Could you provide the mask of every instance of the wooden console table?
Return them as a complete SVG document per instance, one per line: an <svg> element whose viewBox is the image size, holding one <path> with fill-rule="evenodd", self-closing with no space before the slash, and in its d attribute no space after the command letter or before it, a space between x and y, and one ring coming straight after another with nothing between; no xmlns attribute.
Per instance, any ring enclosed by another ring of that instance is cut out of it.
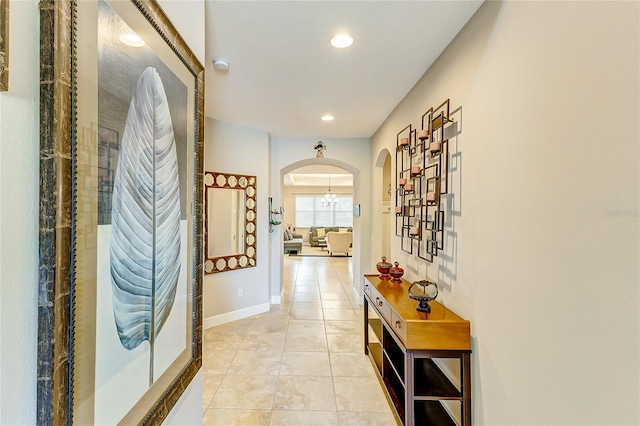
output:
<svg viewBox="0 0 640 426"><path fill-rule="evenodd" d="M417 301L409 299L407 292L411 283L403 279L401 284L380 280L377 275L364 275L364 350L374 366L388 398L395 409L394 415L399 423L409 426L418 425L457 425L456 417L465 426L471 426L471 416L470 323L435 301L430 302L431 313L427 314L416 311ZM457 359L459 363L459 379L453 381L438 365L438 359Z"/></svg>

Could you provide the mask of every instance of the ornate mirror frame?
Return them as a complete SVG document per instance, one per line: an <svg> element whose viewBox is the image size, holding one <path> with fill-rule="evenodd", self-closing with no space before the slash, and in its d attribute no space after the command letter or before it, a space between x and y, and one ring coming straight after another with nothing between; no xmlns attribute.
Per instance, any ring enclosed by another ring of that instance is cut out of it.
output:
<svg viewBox="0 0 640 426"><path fill-rule="evenodd" d="M256 176L207 171L204 175L205 196L204 223L204 252L205 256L204 269L204 274L211 274L253 267L257 265L256 254L256 230L257 210L256 193L257 180ZM215 213L209 210L209 191L213 189L236 189L243 190L245 195L245 232L244 251L240 253L232 253L225 255L210 257L208 249L209 233L213 231L208 224L215 219Z"/></svg>

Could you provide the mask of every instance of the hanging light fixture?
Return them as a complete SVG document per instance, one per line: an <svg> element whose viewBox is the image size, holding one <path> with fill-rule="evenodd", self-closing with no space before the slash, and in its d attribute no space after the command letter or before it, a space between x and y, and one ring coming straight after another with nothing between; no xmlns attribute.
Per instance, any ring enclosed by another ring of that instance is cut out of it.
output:
<svg viewBox="0 0 640 426"><path fill-rule="evenodd" d="M329 173L329 183L328 190L325 194L325 196L321 203L322 203L323 206L331 207L336 201L336 194L332 193L331 190L331 176Z"/></svg>
<svg viewBox="0 0 640 426"><path fill-rule="evenodd" d="M321 141L318 141L314 147L315 150L317 151L316 158L324 158L323 153L322 151L326 149L326 145Z"/></svg>

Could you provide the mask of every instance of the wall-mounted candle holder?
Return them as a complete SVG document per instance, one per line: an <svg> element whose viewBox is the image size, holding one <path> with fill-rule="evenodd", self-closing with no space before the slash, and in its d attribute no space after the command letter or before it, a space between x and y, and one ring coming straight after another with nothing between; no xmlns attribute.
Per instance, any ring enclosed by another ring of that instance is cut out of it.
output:
<svg viewBox="0 0 640 426"><path fill-rule="evenodd" d="M411 183L406 183L404 186L404 190L405 194L408 193L413 193L414 191L414 185Z"/></svg>
<svg viewBox="0 0 640 426"><path fill-rule="evenodd" d="M431 155L434 155L440 153L442 144L440 141L433 141L435 142L431 142L429 146L429 151Z"/></svg>
<svg viewBox="0 0 640 426"><path fill-rule="evenodd" d="M444 203L440 202L440 197L448 193L448 176L449 162L448 141L445 137L445 130L453 121L450 116L450 101L448 99L436 107L431 108L422 115L419 130L414 130L411 123L397 133L396 170L397 176L396 201L396 235L401 238L401 250L413 255L414 246L417 246L417 256L430 262L444 246Z"/></svg>
<svg viewBox="0 0 640 426"><path fill-rule="evenodd" d="M429 192L426 194L426 198L427 204L434 205L437 199L437 194L434 192Z"/></svg>
<svg viewBox="0 0 640 426"><path fill-rule="evenodd" d="M415 141L415 131L413 130L411 125L407 125L402 131L397 134L396 142L397 152L405 151L409 152L413 149L411 147L413 139Z"/></svg>
<svg viewBox="0 0 640 426"><path fill-rule="evenodd" d="M423 129L425 130L420 130L418 133L418 137L420 140L424 140L429 138L429 130L427 129Z"/></svg>

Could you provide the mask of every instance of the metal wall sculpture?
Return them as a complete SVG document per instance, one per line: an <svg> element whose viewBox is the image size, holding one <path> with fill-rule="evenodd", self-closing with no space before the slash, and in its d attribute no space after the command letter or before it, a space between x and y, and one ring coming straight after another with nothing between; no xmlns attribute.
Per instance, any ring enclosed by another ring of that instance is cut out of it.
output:
<svg viewBox="0 0 640 426"><path fill-rule="evenodd" d="M448 139L445 139L445 129L453 122L450 117L450 100L448 99L435 108L431 108L422 115L420 130L416 129L410 124L397 133L396 164L397 181L396 192L396 235L401 238L401 250L413 254L415 246L419 258L432 262L434 257L443 249L444 239L444 204L441 198L448 193L449 150Z"/></svg>

